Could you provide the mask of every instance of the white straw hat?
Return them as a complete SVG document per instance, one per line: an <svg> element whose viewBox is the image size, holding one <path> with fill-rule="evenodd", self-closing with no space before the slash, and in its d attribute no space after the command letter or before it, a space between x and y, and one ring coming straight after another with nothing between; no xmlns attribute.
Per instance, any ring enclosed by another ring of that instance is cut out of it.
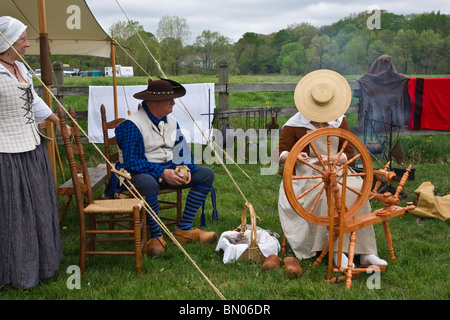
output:
<svg viewBox="0 0 450 320"><path fill-rule="evenodd" d="M346 79L337 72L331 70L321 69L312 72L304 76L297 85L294 94L294 98L297 109L300 113L311 121L320 122L327 122L335 120L346 113L351 101L351 89Z"/></svg>
<svg viewBox="0 0 450 320"><path fill-rule="evenodd" d="M10 48L9 44L13 45L20 37L25 30L26 30L27 26L20 21L16 19L9 16L2 16L0 19L0 31L3 35L2 37L0 34L0 54L6 51ZM3 38L5 37L8 41L8 42Z"/></svg>

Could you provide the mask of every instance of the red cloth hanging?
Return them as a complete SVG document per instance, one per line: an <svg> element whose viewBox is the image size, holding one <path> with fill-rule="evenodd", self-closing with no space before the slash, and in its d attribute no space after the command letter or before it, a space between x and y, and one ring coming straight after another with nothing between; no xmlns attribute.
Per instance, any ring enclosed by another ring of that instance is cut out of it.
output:
<svg viewBox="0 0 450 320"><path fill-rule="evenodd" d="M408 82L408 92L411 99L411 110L408 129L417 130L423 129L438 130L450 130L450 78L410 78Z"/></svg>

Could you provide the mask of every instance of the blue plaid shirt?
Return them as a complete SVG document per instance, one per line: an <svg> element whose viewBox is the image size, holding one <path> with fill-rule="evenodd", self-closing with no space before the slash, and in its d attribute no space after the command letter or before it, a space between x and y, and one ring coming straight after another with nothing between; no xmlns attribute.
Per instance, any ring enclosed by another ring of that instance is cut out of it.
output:
<svg viewBox="0 0 450 320"><path fill-rule="evenodd" d="M141 133L137 126L130 120L125 120L115 128L115 134L117 143L122 152L124 169L131 174L146 173L151 175L156 178L160 177L165 169L174 169L178 165L185 164L190 170L192 175L197 169L193 157L177 122L177 139L174 145L174 150L179 150L179 153L174 152L174 162L170 161L162 163L149 162L145 155L145 148L143 138ZM164 117L160 120L158 119L150 113L144 101L143 100L142 106L151 120L157 128L160 121L167 123L167 117ZM183 161L183 159L188 159L188 161ZM180 145L176 149L176 145Z"/></svg>

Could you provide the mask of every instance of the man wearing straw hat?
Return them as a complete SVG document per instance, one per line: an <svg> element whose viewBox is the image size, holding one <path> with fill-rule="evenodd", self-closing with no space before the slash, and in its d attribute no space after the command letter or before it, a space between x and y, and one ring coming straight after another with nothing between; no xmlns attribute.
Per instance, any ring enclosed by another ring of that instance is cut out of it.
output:
<svg viewBox="0 0 450 320"><path fill-rule="evenodd" d="M350 105L351 97L351 91L347 81L339 74L330 70L316 70L303 77L296 87L294 94L295 103L299 112L286 122L282 130L279 143L279 163L283 166L288 156L289 152L296 142L309 132L318 128L329 127L351 130L344 114ZM324 249L329 239L326 226L319 226L305 220L293 210L287 199L282 181L279 191L278 211L284 234L297 258L302 259L311 258ZM356 243L355 254L360 255L360 264L365 265L387 265L387 262L377 257L377 249L373 227L369 226L356 231L358 241ZM331 150L330 159L327 159L327 139L315 139L314 144L323 162L338 160L338 163L344 163L353 156L354 150L349 144L337 160L338 152L342 146L342 142L337 139L331 142ZM315 205L314 215L327 215L327 201L325 195L320 196L319 203L313 204L319 195L317 187L302 198L302 206L308 210ZM294 180L294 189L299 191L308 189L318 182L318 179ZM295 168L297 176L313 176L311 167L299 164ZM361 177L348 177L347 185L357 190L361 187ZM314 153L301 152L299 156L306 161L313 161ZM366 214L372 212L368 200L357 215ZM346 197L350 202L354 201L355 194L347 192ZM347 256L343 253L341 262L345 267L348 263ZM348 248L348 234L344 239L343 248ZM335 248L333 260L338 261L337 252Z"/></svg>
<svg viewBox="0 0 450 320"><path fill-rule="evenodd" d="M182 85L172 80L166 79L150 80L146 90L136 93L134 97L143 101L141 109L130 116L115 129L116 139L121 152L121 161L124 167L132 176L131 182L145 199L155 214L159 214L159 206L158 193L161 188L191 188L187 197L184 211L180 221L173 234L180 243L194 242L209 243L214 242L218 236L213 232L208 232L192 227L192 223L198 210L205 200L212 187L214 180L214 172L208 167L198 166L193 163L193 157L177 122L175 118L170 115L175 104L174 99L184 96L186 91ZM151 237L148 247L148 256L157 256L165 251L165 244L159 224L147 213L147 224ZM186 177L181 176L175 169L177 165L187 165Z"/></svg>

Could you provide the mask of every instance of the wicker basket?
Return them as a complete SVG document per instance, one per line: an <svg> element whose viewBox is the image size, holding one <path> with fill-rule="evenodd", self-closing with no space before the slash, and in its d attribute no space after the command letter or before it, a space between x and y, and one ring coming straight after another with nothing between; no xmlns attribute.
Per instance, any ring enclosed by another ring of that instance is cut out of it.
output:
<svg viewBox="0 0 450 320"><path fill-rule="evenodd" d="M251 222L251 226L250 241L249 248L244 251L238 260L248 260L256 262L262 262L265 260L265 256L262 253L257 243L256 215L252 206L250 203L246 203L242 213L241 222L241 226L239 230L243 234L247 229L247 211L249 208Z"/></svg>

